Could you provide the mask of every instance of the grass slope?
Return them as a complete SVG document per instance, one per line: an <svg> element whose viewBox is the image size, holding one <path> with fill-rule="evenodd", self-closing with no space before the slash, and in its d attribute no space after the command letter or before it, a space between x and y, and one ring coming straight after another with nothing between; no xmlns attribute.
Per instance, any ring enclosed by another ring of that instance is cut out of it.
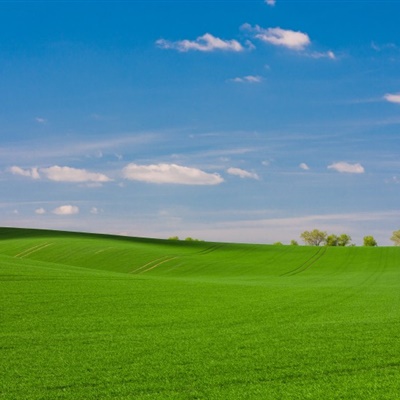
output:
<svg viewBox="0 0 400 400"><path fill-rule="evenodd" d="M322 248L287 246L242 245L199 242L179 242L73 233L2 228L0 234L0 399L299 399L398 399L400 390L400 248Z"/></svg>

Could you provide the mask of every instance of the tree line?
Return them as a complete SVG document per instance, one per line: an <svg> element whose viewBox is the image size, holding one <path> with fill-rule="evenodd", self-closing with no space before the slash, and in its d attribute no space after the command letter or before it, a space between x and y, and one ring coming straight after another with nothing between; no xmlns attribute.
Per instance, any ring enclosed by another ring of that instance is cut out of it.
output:
<svg viewBox="0 0 400 400"><path fill-rule="evenodd" d="M356 246L352 242L350 235L344 233L339 235L329 234L325 231L315 229L311 231L304 231L300 236L303 241L305 245L316 246L337 246L341 247L350 246ZM363 237L363 246L372 247L378 246L377 242L373 236L369 235ZM398 230L393 232L391 239L396 246L400 246L400 230ZM188 237L183 240L188 241L203 241L198 239ZM180 240L178 236L173 236L168 238L168 240ZM291 240L290 245L298 245L298 242L295 240ZM280 241L273 244L276 245L284 245Z"/></svg>
<svg viewBox="0 0 400 400"><path fill-rule="evenodd" d="M304 231L300 236L306 245L317 246L323 245L326 246L354 246L351 237L347 234L343 234L337 235L333 234L329 234L325 231L321 231L317 229L310 231ZM370 235L363 237L363 246L374 247L378 245L374 237ZM396 246L400 246L400 230L398 230L393 232L391 239ZM294 245L299 244L293 239L290 244Z"/></svg>

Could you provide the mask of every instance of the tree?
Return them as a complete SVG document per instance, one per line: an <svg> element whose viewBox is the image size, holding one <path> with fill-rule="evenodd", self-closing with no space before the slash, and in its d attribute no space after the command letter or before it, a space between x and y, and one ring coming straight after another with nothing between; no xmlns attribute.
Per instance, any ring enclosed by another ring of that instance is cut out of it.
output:
<svg viewBox="0 0 400 400"><path fill-rule="evenodd" d="M328 236L327 236L325 244L327 246L338 246L338 243L339 239L337 235L332 234Z"/></svg>
<svg viewBox="0 0 400 400"><path fill-rule="evenodd" d="M272 244L275 246L282 246L283 244L283 243L279 241Z"/></svg>
<svg viewBox="0 0 400 400"><path fill-rule="evenodd" d="M298 242L297 241L292 239L290 243L290 245L294 246L298 246Z"/></svg>
<svg viewBox="0 0 400 400"><path fill-rule="evenodd" d="M392 236L391 239L394 243L394 245L399 246L400 244L400 230L396 230L398 231L394 231Z"/></svg>
<svg viewBox="0 0 400 400"><path fill-rule="evenodd" d="M350 236L346 234L342 234L338 236L334 234L330 234L332 235L327 236L326 241L326 246L340 246L344 247L345 246L350 245L351 241L351 237Z"/></svg>
<svg viewBox="0 0 400 400"><path fill-rule="evenodd" d="M340 246L345 246L350 245L351 241L351 237L349 235L345 234L341 234L338 238L338 241L337 245Z"/></svg>
<svg viewBox="0 0 400 400"><path fill-rule="evenodd" d="M312 231L304 231L300 236L305 243L307 245L318 246L321 244L326 243L327 237L327 232L320 231L320 230L315 229Z"/></svg>
<svg viewBox="0 0 400 400"><path fill-rule="evenodd" d="M168 240L179 240L179 237L177 236L171 236L173 237L169 237Z"/></svg>
<svg viewBox="0 0 400 400"><path fill-rule="evenodd" d="M363 245L366 246L372 247L377 246L377 243L373 236L365 236L363 239Z"/></svg>

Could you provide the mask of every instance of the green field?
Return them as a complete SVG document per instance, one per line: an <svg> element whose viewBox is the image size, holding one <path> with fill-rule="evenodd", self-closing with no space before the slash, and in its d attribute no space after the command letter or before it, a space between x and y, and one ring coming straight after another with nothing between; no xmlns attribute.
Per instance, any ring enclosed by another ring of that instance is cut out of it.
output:
<svg viewBox="0 0 400 400"><path fill-rule="evenodd" d="M254 245L152 240L101 235L0 228L0 399L289 399L400 399L400 248L323 247Z"/></svg>

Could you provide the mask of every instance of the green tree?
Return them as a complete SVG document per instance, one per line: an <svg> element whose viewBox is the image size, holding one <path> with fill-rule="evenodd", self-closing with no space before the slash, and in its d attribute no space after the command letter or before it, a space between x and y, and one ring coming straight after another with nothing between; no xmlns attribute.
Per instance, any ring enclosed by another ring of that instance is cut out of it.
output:
<svg viewBox="0 0 400 400"><path fill-rule="evenodd" d="M282 246L283 244L283 243L279 241L272 244L275 246Z"/></svg>
<svg viewBox="0 0 400 400"><path fill-rule="evenodd" d="M327 236L326 241L326 246L342 246L342 247L350 245L351 241L351 237L350 236L346 234L342 234L338 236L334 234L330 234L332 235Z"/></svg>
<svg viewBox="0 0 400 400"><path fill-rule="evenodd" d="M173 237L169 237L168 240L179 240L179 237L177 236L171 236Z"/></svg>
<svg viewBox="0 0 400 400"><path fill-rule="evenodd" d="M400 230L396 230L398 231L394 231L392 236L391 239L394 243L397 247L398 246L400 245Z"/></svg>
<svg viewBox="0 0 400 400"><path fill-rule="evenodd" d="M372 247L377 246L377 243L373 236L365 236L363 239L363 245L366 246Z"/></svg>
<svg viewBox="0 0 400 400"><path fill-rule="evenodd" d="M301 239L305 242L306 245L317 246L326 243L327 237L327 232L324 232L317 229L312 230L314 231L305 231L300 235Z"/></svg>
<svg viewBox="0 0 400 400"><path fill-rule="evenodd" d="M351 240L352 240L350 236L346 234L342 234L338 237L338 241L337 245L340 246L347 246L351 244Z"/></svg>
<svg viewBox="0 0 400 400"><path fill-rule="evenodd" d="M298 246L298 242L296 240L292 239L290 243L290 245L297 246Z"/></svg>
<svg viewBox="0 0 400 400"><path fill-rule="evenodd" d="M190 237L186 237L185 240L186 241L191 241L198 242L202 240Z"/></svg>
<svg viewBox="0 0 400 400"><path fill-rule="evenodd" d="M325 244L327 246L338 246L338 243L339 239L337 235L333 234L332 234L328 236L327 236Z"/></svg>

